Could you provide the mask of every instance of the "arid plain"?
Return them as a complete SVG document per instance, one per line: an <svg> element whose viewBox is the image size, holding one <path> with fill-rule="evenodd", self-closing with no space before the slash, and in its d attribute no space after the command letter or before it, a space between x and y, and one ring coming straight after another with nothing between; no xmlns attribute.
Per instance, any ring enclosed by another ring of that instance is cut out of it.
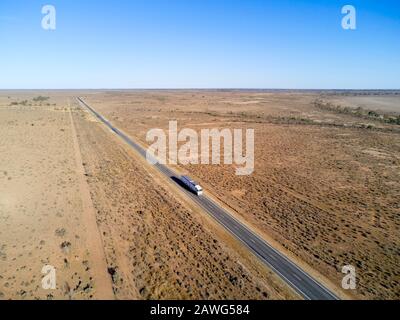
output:
<svg viewBox="0 0 400 320"><path fill-rule="evenodd" d="M161 128L167 130L169 120L176 120L180 128L191 128L199 131L204 128L251 128L255 130L255 172L249 176L237 177L233 165L199 165L177 166L176 169L188 174L201 183L209 193L266 238L273 242L306 269L327 283L340 287L343 276L342 266L353 265L357 271L357 289L349 294L353 297L379 299L400 297L399 223L400 219L400 127L398 123L400 111L400 92L366 92L226 91L215 91L175 91L109 92L85 95L86 101L120 128L146 145L146 134L150 128Z"/></svg>
<svg viewBox="0 0 400 320"><path fill-rule="evenodd" d="M128 148L90 114L78 106L75 97L83 92L30 92L13 91L2 92L0 100L1 159L0 236L0 299L7 299L275 299L293 299L298 297L276 275L266 268L218 225L176 193L176 187L167 185L147 163ZM58 283L55 290L42 289L42 267L46 265L55 266Z"/></svg>
<svg viewBox="0 0 400 320"><path fill-rule="evenodd" d="M255 172L248 176L235 176L234 165L177 165L172 167L183 174L187 173L201 184L207 193L243 222L333 290L348 298L375 299L400 299L400 254L399 250L400 198L400 92L350 92L204 90L110 91L0 91L0 256L0 299L87 299L106 298L129 299L199 298L210 299L298 299L281 279L263 265L236 240L197 207L192 205L177 189L76 102L77 95L117 126L146 147L146 133L153 128L168 129L168 121L176 119L179 127L200 130L206 128L255 129ZM41 288L41 268L46 263L57 268L57 289L49 292ZM340 289L343 265L354 265L357 272L357 289L345 292Z"/></svg>

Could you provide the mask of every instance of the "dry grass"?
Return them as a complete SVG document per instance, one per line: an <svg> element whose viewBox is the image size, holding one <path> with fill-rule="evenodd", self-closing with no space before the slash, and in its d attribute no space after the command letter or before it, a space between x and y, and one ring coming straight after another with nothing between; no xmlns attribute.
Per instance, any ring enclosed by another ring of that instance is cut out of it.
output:
<svg viewBox="0 0 400 320"><path fill-rule="evenodd" d="M143 142L148 129L158 127L166 129L170 120L177 119L179 126L197 129L214 127L245 128L254 128L256 132L256 169L254 174L248 177L236 177L232 166L191 166L179 167L183 172L187 172L202 183L207 189L249 222L276 240L288 250L326 276L339 287L342 279L341 267L349 263L357 267L358 287L354 295L361 298L399 298L399 249L400 147L400 135L391 125L379 122L373 124L373 131L368 120L353 116L316 108L313 103L319 94L284 93L195 91L127 91L86 94L87 101L119 127Z"/></svg>
<svg viewBox="0 0 400 320"><path fill-rule="evenodd" d="M84 158L88 179L97 213L97 219L102 234L114 290L116 297L120 299L136 298L145 299L260 299L293 298L292 294L264 269L253 267L220 238L217 230L206 226L198 213L184 207L174 196L169 193L167 188L144 168L138 157L126 151L102 126L92 121L92 117L77 110L74 115Z"/></svg>
<svg viewBox="0 0 400 320"><path fill-rule="evenodd" d="M10 98L0 95L0 272L0 299L89 299L97 297L97 287L91 269L96 263L92 258L87 240L86 227L83 223L82 199L79 190L70 119L67 109L67 98L58 97L56 101L63 101L63 108L53 106L10 106L8 100L31 99L35 96L20 96L9 92ZM48 264L56 267L57 290L43 290L42 285L42 267Z"/></svg>

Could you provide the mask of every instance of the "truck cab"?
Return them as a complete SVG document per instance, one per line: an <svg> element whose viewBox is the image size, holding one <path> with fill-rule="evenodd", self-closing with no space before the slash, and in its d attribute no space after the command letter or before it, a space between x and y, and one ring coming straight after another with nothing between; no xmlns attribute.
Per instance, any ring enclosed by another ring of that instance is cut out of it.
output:
<svg viewBox="0 0 400 320"><path fill-rule="evenodd" d="M198 196L202 195L203 194L203 190L201 186L200 185L196 185L195 187L197 191L198 192L196 192Z"/></svg>
<svg viewBox="0 0 400 320"><path fill-rule="evenodd" d="M181 176L181 181L187 188L198 196L202 195L203 193L203 188L197 183L187 176Z"/></svg>

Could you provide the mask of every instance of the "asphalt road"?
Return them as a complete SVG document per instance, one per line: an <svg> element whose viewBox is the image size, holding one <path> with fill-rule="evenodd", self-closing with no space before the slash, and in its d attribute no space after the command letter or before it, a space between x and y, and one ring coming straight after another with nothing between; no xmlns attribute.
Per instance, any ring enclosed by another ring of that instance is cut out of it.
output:
<svg viewBox="0 0 400 320"><path fill-rule="evenodd" d="M179 175L164 165L158 163L154 165L165 175L179 185L186 194L189 197L201 207L238 239L265 264L274 271L290 286L305 299L310 300L337 300L338 298L324 286L314 279L298 266L262 239L215 202L205 195L197 196L179 183ZM88 105L80 98L77 98L80 105L88 109L101 121L141 155L146 158L146 150L136 143L130 138L122 132L116 128L107 120Z"/></svg>

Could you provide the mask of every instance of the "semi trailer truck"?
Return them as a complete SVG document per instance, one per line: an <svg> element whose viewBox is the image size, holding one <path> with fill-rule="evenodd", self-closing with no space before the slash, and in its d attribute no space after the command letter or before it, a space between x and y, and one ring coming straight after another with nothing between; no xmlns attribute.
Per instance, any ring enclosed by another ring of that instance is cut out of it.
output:
<svg viewBox="0 0 400 320"><path fill-rule="evenodd" d="M203 194L203 190L201 186L192 180L190 177L186 176L181 176L181 181L189 190L193 192L197 195L199 196Z"/></svg>

